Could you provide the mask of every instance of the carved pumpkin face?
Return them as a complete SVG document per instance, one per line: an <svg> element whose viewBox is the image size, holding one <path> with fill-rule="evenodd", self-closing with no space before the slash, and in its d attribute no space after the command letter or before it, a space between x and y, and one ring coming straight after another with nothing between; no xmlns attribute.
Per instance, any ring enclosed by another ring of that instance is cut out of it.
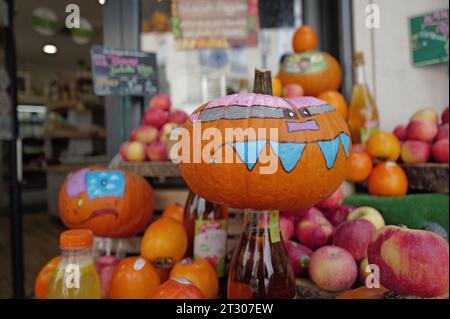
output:
<svg viewBox="0 0 450 319"><path fill-rule="evenodd" d="M68 176L59 193L59 205L60 215L65 225L70 228L86 228L91 230L98 236L117 238L134 236L145 228L151 220L154 208L154 197L152 188L143 177L136 174L119 170L110 170L106 168L95 168L84 168Z"/></svg>
<svg viewBox="0 0 450 319"><path fill-rule="evenodd" d="M311 97L284 99L268 95L251 93L242 93L228 96L214 100L194 111L184 126L190 134L190 163L182 160L179 164L183 177L191 190L207 200L235 208L270 209L288 210L310 207L332 194L344 180L346 163L348 158L351 144L347 126L341 115L325 102ZM224 136L223 141L216 147L209 149L210 140L193 140L194 132L199 123L203 133L212 128L219 130ZM228 136L225 132L229 129L266 129L263 135L251 136ZM272 159L277 162L277 169L269 173L262 173ZM195 153L200 149L211 157L201 157L200 161L194 162ZM236 154L235 161L229 162L225 156L227 151ZM276 136L270 134L270 129L276 129L278 133Z"/></svg>
<svg viewBox="0 0 450 319"><path fill-rule="evenodd" d="M306 95L317 96L321 93L327 90L338 90L341 84L342 71L336 59L328 53L317 51L308 51L300 53L293 54L286 57L281 64L279 75L281 82L285 85L289 83L295 83L301 85Z"/></svg>

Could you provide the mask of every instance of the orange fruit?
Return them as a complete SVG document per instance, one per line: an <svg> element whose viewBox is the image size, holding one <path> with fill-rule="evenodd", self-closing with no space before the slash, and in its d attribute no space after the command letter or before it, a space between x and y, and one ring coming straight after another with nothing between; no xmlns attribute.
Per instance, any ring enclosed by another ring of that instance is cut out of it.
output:
<svg viewBox="0 0 450 319"><path fill-rule="evenodd" d="M48 287L52 278L53 274L57 267L60 261L60 255L49 260L40 271L37 276L35 282L34 291L36 298L41 299L46 299Z"/></svg>
<svg viewBox="0 0 450 319"><path fill-rule="evenodd" d="M175 278L167 281L156 288L152 294L152 299L204 299L202 292L193 283L186 279L179 279Z"/></svg>
<svg viewBox="0 0 450 319"><path fill-rule="evenodd" d="M368 189L370 194L378 196L401 196L406 195L408 187L408 181L404 171L397 163L393 162L385 162L375 166L372 171L369 177L368 182Z"/></svg>
<svg viewBox="0 0 450 319"><path fill-rule="evenodd" d="M145 232L141 242L141 254L143 256L156 264L162 264L165 266L169 266L183 258L187 250L188 241L186 232L183 225L171 218L161 217L150 225Z"/></svg>
<svg viewBox="0 0 450 319"><path fill-rule="evenodd" d="M151 262L141 257L128 257L121 261L114 271L111 280L108 296L113 299L149 299L153 291L160 283L160 279L157 272Z"/></svg>
<svg viewBox="0 0 450 319"><path fill-rule="evenodd" d="M362 182L368 178L372 170L373 165L371 157L365 152L361 152L359 153L352 153L349 158L347 165L346 178L348 181L355 182Z"/></svg>
<svg viewBox="0 0 450 319"><path fill-rule="evenodd" d="M272 92L273 96L282 96L283 90L282 84L279 78L275 77L272 77Z"/></svg>
<svg viewBox="0 0 450 319"><path fill-rule="evenodd" d="M316 50L318 41L317 33L315 31L311 26L307 25L303 25L302 27L298 28L294 35L292 44L293 46L293 50L297 53L312 50Z"/></svg>
<svg viewBox="0 0 450 319"><path fill-rule="evenodd" d="M328 90L318 95L318 98L328 103L336 109L338 113L340 113L345 120L347 120L348 116L348 112L349 108L347 103L345 99L342 94L337 91L332 90Z"/></svg>
<svg viewBox="0 0 450 319"><path fill-rule="evenodd" d="M401 151L401 144L397 137L393 133L379 131L372 134L369 138L366 145L366 151L374 158L381 159L379 160L397 161L400 155Z"/></svg>
<svg viewBox="0 0 450 319"><path fill-rule="evenodd" d="M178 203L173 203L164 209L162 216L163 217L171 218L181 223L183 223L184 217L184 206Z"/></svg>
<svg viewBox="0 0 450 319"><path fill-rule="evenodd" d="M217 275L215 270L208 261L198 257L193 258L186 258L178 262L173 268L170 274L170 279L177 278L182 278L186 279L190 281L196 286L200 289L204 296L208 299L216 298L219 290L219 284Z"/></svg>

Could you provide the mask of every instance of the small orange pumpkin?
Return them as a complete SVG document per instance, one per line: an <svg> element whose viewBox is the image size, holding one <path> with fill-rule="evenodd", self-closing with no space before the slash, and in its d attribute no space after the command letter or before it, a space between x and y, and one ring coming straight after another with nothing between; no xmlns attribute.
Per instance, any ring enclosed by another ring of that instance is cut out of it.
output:
<svg viewBox="0 0 450 319"><path fill-rule="evenodd" d="M316 96L325 91L330 90L337 90L340 88L342 77L342 71L338 62L334 57L327 53L319 51L306 51L299 53L290 55L283 59L278 76L284 86L285 85L291 83L299 84L304 90L305 95Z"/></svg>
<svg viewBox="0 0 450 319"><path fill-rule="evenodd" d="M173 278L167 281L159 286L154 290L152 294L151 299L204 299L202 292L193 283L186 279Z"/></svg>
<svg viewBox="0 0 450 319"><path fill-rule="evenodd" d="M48 287L52 278L53 274L60 262L60 256L58 256L53 258L45 264L38 274L36 278L34 287L34 291L36 298L41 299L46 299Z"/></svg>
<svg viewBox="0 0 450 319"><path fill-rule="evenodd" d="M303 97L288 99L257 93L238 93L213 100L197 109L183 125L189 139L189 158L184 159L181 151L179 165L182 175L192 192L209 201L236 208L267 209L286 210L308 208L328 197L341 185L345 177L346 165L350 150L350 137L348 128L343 118L332 106L321 100L311 97ZM221 133L221 141L197 139L199 130L203 132L210 130ZM270 72L259 72L255 78L255 88L263 81L267 87L271 85ZM243 134L237 132L255 132L255 136ZM201 155L198 162L193 158L194 154ZM235 132L234 136L227 133L231 127ZM232 162L226 156L227 152L233 156ZM221 144L213 150L211 144ZM268 166L273 169L262 173ZM208 156L208 146L212 154ZM277 136L271 134L275 129Z"/></svg>
<svg viewBox="0 0 450 319"><path fill-rule="evenodd" d="M157 272L151 263L147 260L141 257L129 257L122 260L114 271L111 281L108 296L113 299L149 299L154 289L161 283Z"/></svg>
<svg viewBox="0 0 450 319"><path fill-rule="evenodd" d="M216 298L218 294L219 290L219 284L217 275L215 270L208 261L198 257L193 258L185 258L178 262L173 268L170 274L170 279L177 278L184 278L192 282L195 286L199 288L205 297L205 298L209 299Z"/></svg>
<svg viewBox="0 0 450 319"><path fill-rule="evenodd" d="M176 262L183 258L187 250L187 235L183 225L180 223L170 218L161 217L150 225L145 232L141 242L141 255L152 261L155 265L163 267L170 267Z"/></svg>
<svg viewBox="0 0 450 319"><path fill-rule="evenodd" d="M165 208L162 214L162 217L166 217L171 218L181 223L183 223L184 217L184 206L178 203L174 203Z"/></svg>
<svg viewBox="0 0 450 319"><path fill-rule="evenodd" d="M82 169L67 177L59 193L59 210L62 221L68 228L83 228L92 230L96 236L117 238L134 236L148 225L153 214L154 206L154 197L152 188L144 178L137 174L117 169L112 170L107 168L91 167Z"/></svg>

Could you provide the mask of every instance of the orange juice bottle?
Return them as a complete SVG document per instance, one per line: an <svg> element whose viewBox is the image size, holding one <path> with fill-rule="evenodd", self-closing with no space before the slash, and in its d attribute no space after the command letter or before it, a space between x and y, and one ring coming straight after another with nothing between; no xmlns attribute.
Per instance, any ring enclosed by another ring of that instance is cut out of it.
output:
<svg viewBox="0 0 450 319"><path fill-rule="evenodd" d="M92 231L83 229L76 229L63 232L60 237L61 256L61 260L50 282L47 295L47 299L97 299L101 298L101 289L99 277L96 268L94 264L91 250L93 239L93 235Z"/></svg>
<svg viewBox="0 0 450 319"><path fill-rule="evenodd" d="M355 78L348 120L348 125L350 130L352 143L356 144L359 143L365 144L372 133L379 130L379 114L373 98L366 81L364 66L364 57L362 52L355 52L353 58Z"/></svg>

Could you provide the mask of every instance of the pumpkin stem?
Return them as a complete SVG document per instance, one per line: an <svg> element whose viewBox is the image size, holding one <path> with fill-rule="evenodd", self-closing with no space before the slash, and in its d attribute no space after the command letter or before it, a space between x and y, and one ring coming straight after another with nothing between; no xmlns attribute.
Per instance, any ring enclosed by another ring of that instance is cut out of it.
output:
<svg viewBox="0 0 450 319"><path fill-rule="evenodd" d="M262 94L273 95L272 90L272 82L271 71L269 70L265 70L255 69L254 87L253 92L256 93Z"/></svg>
<svg viewBox="0 0 450 319"><path fill-rule="evenodd" d="M167 258L158 258L153 261L153 265L157 268L171 268L174 264L173 259L169 257Z"/></svg>

